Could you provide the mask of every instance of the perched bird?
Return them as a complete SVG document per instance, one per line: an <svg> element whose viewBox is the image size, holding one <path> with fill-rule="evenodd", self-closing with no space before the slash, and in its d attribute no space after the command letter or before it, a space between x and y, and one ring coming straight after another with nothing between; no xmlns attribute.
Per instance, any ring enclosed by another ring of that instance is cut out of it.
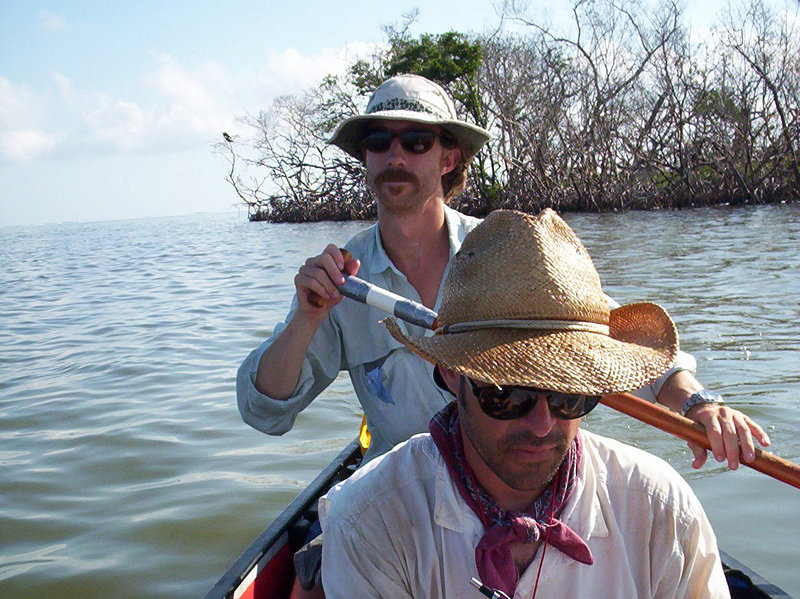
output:
<svg viewBox="0 0 800 599"><path fill-rule="evenodd" d="M231 143L234 141L232 137L226 132L223 132L222 135L226 142Z"/></svg>

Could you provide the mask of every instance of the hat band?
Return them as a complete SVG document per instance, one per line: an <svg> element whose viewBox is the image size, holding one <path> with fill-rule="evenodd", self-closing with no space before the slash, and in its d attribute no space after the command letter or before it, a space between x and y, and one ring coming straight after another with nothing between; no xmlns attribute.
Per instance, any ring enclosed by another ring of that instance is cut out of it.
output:
<svg viewBox="0 0 800 599"><path fill-rule="evenodd" d="M376 112L397 111L409 111L429 114L440 119L446 119L447 115L429 108L419 101L403 98L392 98L385 101L377 103L367 108L366 114L372 114Z"/></svg>
<svg viewBox="0 0 800 599"><path fill-rule="evenodd" d="M582 321L556 320L527 320L498 319L491 320L464 322L441 326L435 330L435 334L448 334L494 328L518 329L591 332L608 336L610 333L608 325Z"/></svg>

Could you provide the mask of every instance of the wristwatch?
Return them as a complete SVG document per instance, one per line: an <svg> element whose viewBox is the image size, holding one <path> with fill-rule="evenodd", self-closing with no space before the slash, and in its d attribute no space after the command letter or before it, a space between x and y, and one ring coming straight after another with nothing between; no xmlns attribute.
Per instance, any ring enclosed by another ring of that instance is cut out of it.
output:
<svg viewBox="0 0 800 599"><path fill-rule="evenodd" d="M681 412L685 417L690 409L696 405L702 403L709 403L721 405L724 404L723 397L719 394L713 391L706 389L701 389L691 395L682 407Z"/></svg>

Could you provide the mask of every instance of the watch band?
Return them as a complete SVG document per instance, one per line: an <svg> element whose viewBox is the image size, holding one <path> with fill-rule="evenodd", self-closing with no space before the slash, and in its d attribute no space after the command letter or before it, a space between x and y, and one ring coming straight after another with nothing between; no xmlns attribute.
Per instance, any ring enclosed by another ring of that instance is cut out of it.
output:
<svg viewBox="0 0 800 599"><path fill-rule="evenodd" d="M706 389L701 389L691 395L689 399L684 404L681 409L681 412L685 417L691 408L698 404L705 403L710 403L720 405L724 404L723 397L719 394L713 391Z"/></svg>

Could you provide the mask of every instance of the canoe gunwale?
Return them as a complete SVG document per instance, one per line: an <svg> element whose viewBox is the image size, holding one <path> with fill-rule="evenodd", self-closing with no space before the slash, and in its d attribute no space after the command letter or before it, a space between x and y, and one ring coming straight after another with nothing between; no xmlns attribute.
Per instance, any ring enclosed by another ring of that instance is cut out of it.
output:
<svg viewBox="0 0 800 599"><path fill-rule="evenodd" d="M764 597L771 599L793 599L784 590L764 578L729 554L720 549L719 551L721 560L724 568L739 571L749 578L753 586L756 591L762 593Z"/></svg>
<svg viewBox="0 0 800 599"><path fill-rule="evenodd" d="M361 452L357 437L351 442L337 456L277 517L247 548L220 579L206 596L205 599L227 599L232 596L235 590L268 551L290 528L297 518L311 508L328 487L332 485L337 478L347 478L340 476L361 458Z"/></svg>

